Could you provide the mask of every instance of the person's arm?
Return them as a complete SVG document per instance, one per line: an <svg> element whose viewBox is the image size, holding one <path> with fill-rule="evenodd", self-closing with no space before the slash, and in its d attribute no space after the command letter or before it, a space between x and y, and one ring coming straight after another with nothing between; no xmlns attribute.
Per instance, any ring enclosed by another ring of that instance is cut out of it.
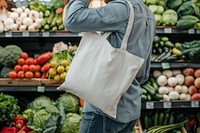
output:
<svg viewBox="0 0 200 133"><path fill-rule="evenodd" d="M127 24L124 24L129 17L128 12L129 10L126 3L122 1L122 2L116 1L118 2L109 2L106 6L99 8L88 8L90 1L91 0L70 0L67 6L65 14L64 23L65 27L70 31L75 32L79 32L98 31L118 31L126 25Z"/></svg>

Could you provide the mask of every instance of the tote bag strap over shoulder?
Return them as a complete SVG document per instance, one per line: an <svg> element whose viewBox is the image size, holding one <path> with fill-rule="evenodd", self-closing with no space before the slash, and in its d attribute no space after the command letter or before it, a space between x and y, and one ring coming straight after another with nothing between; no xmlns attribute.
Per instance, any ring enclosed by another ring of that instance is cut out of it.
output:
<svg viewBox="0 0 200 133"><path fill-rule="evenodd" d="M127 48L127 43L131 32L134 21L134 12L132 4L128 1L126 2L129 4L130 10L129 21L127 27L126 32L122 41L121 45L121 49L122 49L126 50Z"/></svg>

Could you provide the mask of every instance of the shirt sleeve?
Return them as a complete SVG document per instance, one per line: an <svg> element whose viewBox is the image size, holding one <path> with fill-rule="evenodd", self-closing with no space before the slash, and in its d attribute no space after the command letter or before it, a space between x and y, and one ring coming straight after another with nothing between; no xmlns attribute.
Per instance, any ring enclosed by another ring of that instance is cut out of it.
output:
<svg viewBox="0 0 200 133"><path fill-rule="evenodd" d="M124 23L128 22L129 13L129 9L127 6L126 2L118 2L120 1L114 2L110 2L105 6L98 8L88 8L89 4L89 0L72 0L68 3L67 7L64 20L64 24L66 28L70 31L74 32L78 32L107 31L118 31L125 25Z"/></svg>

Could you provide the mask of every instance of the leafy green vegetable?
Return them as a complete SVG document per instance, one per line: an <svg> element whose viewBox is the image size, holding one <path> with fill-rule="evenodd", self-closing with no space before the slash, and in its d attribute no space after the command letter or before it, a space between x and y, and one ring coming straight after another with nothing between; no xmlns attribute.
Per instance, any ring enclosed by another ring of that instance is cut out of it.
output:
<svg viewBox="0 0 200 133"><path fill-rule="evenodd" d="M73 113L77 113L79 109L79 100L77 96L76 98L76 96L69 93L65 93L61 95L56 101L57 105L58 103L62 103L64 107L65 113L69 113L69 112Z"/></svg>
<svg viewBox="0 0 200 133"><path fill-rule="evenodd" d="M16 65L17 61L20 56L20 55L22 52L21 48L15 45L7 45L4 49L0 49L0 55L1 59L0 60L0 64L4 64L2 65L7 66L14 67L12 66Z"/></svg>
<svg viewBox="0 0 200 133"><path fill-rule="evenodd" d="M15 116L19 113L20 109L20 107L16 104L18 103L18 99L17 99L13 96L1 93L0 94L0 126L3 125L2 123L9 125L12 121Z"/></svg>
<svg viewBox="0 0 200 133"><path fill-rule="evenodd" d="M0 75L0 77L4 78L8 78L8 73L14 69L11 67L4 66L1 70Z"/></svg>
<svg viewBox="0 0 200 133"><path fill-rule="evenodd" d="M39 110L44 107L46 106L44 105L48 105L52 104L52 102L50 98L46 96L41 96L37 97L34 101L31 102L33 103L31 103L29 108L35 110L35 111Z"/></svg>
<svg viewBox="0 0 200 133"><path fill-rule="evenodd" d="M158 25L158 26L162 24L162 16L158 14L154 14L155 19L156 21L156 25Z"/></svg>
<svg viewBox="0 0 200 133"><path fill-rule="evenodd" d="M178 8L177 13L180 15L178 16L190 15L194 14L195 10L194 11L194 6L193 6L191 1L187 1L185 2Z"/></svg>
<svg viewBox="0 0 200 133"><path fill-rule="evenodd" d="M73 113L68 113L66 116L66 118L61 129L61 132L59 133L78 133L79 131L80 124L81 120L81 116L79 114Z"/></svg>
<svg viewBox="0 0 200 133"><path fill-rule="evenodd" d="M172 10L173 9L169 9L165 11L162 15L162 19L163 25L168 26L172 26L176 24L178 19L178 15L177 15L176 11Z"/></svg>

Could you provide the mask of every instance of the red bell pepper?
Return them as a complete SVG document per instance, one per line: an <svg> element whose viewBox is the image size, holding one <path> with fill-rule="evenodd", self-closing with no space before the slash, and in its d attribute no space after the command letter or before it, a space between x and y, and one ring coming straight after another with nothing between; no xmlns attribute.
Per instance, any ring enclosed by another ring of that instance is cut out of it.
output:
<svg viewBox="0 0 200 133"><path fill-rule="evenodd" d="M25 125L19 130L22 131L28 132L29 130L29 128Z"/></svg>
<svg viewBox="0 0 200 133"><path fill-rule="evenodd" d="M23 116L22 115L18 115L14 117L14 122L18 121L19 120L23 120Z"/></svg>
<svg viewBox="0 0 200 133"><path fill-rule="evenodd" d="M15 122L15 126L20 129L25 125L25 124L24 120L18 120Z"/></svg>
<svg viewBox="0 0 200 133"><path fill-rule="evenodd" d="M46 52L42 53L42 54L38 56L37 61L38 64L41 65L42 65L48 62L52 57L52 56L51 52Z"/></svg>
<svg viewBox="0 0 200 133"><path fill-rule="evenodd" d="M1 132L2 133L17 133L18 132L18 128L16 127L4 127Z"/></svg>

